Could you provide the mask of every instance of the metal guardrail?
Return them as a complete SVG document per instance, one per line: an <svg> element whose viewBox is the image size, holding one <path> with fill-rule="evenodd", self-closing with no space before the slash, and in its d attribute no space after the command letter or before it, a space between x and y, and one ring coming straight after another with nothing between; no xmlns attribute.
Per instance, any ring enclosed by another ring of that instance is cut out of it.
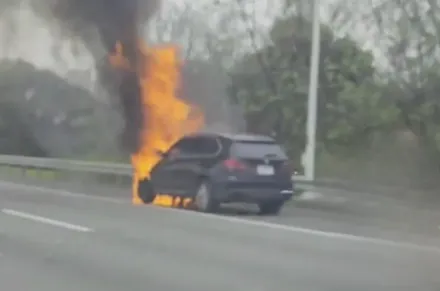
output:
<svg viewBox="0 0 440 291"><path fill-rule="evenodd" d="M126 176L131 176L133 172L132 166L128 164L118 163L92 162L73 160L49 158L43 158L19 156L4 155L0 155L0 166L23 168L38 169L55 170L73 172L80 172ZM307 182L303 176L293 176L297 182Z"/></svg>
<svg viewBox="0 0 440 291"><path fill-rule="evenodd" d="M43 170L54 171L56 179L62 180L66 178L69 179L77 176L81 181L85 181L84 176L92 178L95 182L99 182L129 186L131 183L131 178L133 171L131 164L98 162L90 162L74 160L47 158L42 158L18 156L0 155L0 168L16 168L23 171L22 175L28 176L27 170ZM295 182L298 193L302 193L305 191L322 191L322 189L353 192L363 194L375 194L393 197L398 197L402 198L402 191L408 191L408 189L403 190L399 187L375 186L370 183L366 185L339 179L321 179L314 181L307 180L304 176L295 175L291 177ZM421 196L420 200L432 201L430 191L425 196ZM417 197L420 196L420 191L417 191ZM29 175L34 177L34 173ZM37 172L36 176L40 176ZM74 176L70 177L71 173Z"/></svg>
<svg viewBox="0 0 440 291"><path fill-rule="evenodd" d="M85 172L101 174L111 174L132 176L132 169L131 165L119 163L101 163L72 160L48 158L25 157L21 156L0 155L0 166L5 166L37 169L58 170L74 172Z"/></svg>
<svg viewBox="0 0 440 291"><path fill-rule="evenodd" d="M84 175L97 178L98 180L117 184L124 183L122 184L130 183L133 170L131 165L122 163L90 162L74 160L47 158L42 158L4 155L0 155L0 168L15 168L25 170L46 170L59 172L59 179L63 179L63 174L75 174L84 179ZM298 187L303 190L326 189L330 189L350 191L360 193L373 192L384 195L388 195L395 192L401 193L403 191L399 188L389 187L374 187L370 184L365 186L358 183L335 179L321 179L314 181L307 180L304 176L294 175L292 178Z"/></svg>

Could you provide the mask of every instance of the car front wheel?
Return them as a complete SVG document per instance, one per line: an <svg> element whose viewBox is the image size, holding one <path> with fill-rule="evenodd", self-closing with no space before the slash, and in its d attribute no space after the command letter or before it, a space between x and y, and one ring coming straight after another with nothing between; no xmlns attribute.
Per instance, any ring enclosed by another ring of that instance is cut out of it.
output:
<svg viewBox="0 0 440 291"><path fill-rule="evenodd" d="M210 185L206 182L202 182L198 188L194 199L194 204L197 210L203 212L211 213L217 211L219 204L212 195L212 193Z"/></svg>
<svg viewBox="0 0 440 291"><path fill-rule="evenodd" d="M151 181L148 179L143 179L138 181L138 188L137 186L138 195L141 199L143 203L148 204L152 203L154 200L156 196Z"/></svg>

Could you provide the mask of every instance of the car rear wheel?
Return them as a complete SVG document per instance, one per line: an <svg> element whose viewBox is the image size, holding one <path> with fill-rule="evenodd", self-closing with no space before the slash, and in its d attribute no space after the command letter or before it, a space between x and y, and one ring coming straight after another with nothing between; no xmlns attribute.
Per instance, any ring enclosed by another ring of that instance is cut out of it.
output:
<svg viewBox="0 0 440 291"><path fill-rule="evenodd" d="M212 195L212 193L210 185L206 182L202 182L198 188L194 199L194 204L197 210L203 212L211 213L217 211L219 206L219 204Z"/></svg>
<svg viewBox="0 0 440 291"><path fill-rule="evenodd" d="M259 207L260 211L259 214L262 215L275 215L279 214L284 204L284 201L269 201L265 202L259 203Z"/></svg>

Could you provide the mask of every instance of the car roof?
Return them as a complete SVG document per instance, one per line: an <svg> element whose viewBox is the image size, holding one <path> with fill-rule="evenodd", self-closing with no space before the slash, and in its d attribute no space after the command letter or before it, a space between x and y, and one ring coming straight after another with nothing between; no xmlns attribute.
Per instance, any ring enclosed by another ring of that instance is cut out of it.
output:
<svg viewBox="0 0 440 291"><path fill-rule="evenodd" d="M208 132L197 132L199 133L194 133L186 136L198 137L196 136L216 137L220 137L234 141L240 142L275 142L275 140L269 136L261 135L246 133L228 133Z"/></svg>

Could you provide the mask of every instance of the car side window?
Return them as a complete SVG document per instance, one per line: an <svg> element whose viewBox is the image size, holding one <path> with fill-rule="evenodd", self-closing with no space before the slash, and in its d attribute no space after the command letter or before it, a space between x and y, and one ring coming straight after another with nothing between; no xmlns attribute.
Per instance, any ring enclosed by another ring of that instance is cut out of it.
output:
<svg viewBox="0 0 440 291"><path fill-rule="evenodd" d="M177 147L173 147L173 148L169 150L168 155L168 159L174 159L179 157L181 153L180 149Z"/></svg>
<svg viewBox="0 0 440 291"><path fill-rule="evenodd" d="M220 144L216 138L206 137L200 137L198 141L198 146L197 150L200 155L215 155L219 150Z"/></svg>
<svg viewBox="0 0 440 291"><path fill-rule="evenodd" d="M186 156L194 154L195 151L197 147L197 142L196 138L185 138L181 140L181 145L180 143L179 148L181 155Z"/></svg>
<svg viewBox="0 0 440 291"><path fill-rule="evenodd" d="M191 148L191 141L190 141L186 138L184 138L176 143L168 152L168 159L173 159L178 158L183 155L184 156L188 154L188 149Z"/></svg>
<svg viewBox="0 0 440 291"><path fill-rule="evenodd" d="M219 149L219 145L218 141L214 138L206 137L187 137L178 142L170 151L174 158L178 157L193 156L198 156L213 155L217 153Z"/></svg>

